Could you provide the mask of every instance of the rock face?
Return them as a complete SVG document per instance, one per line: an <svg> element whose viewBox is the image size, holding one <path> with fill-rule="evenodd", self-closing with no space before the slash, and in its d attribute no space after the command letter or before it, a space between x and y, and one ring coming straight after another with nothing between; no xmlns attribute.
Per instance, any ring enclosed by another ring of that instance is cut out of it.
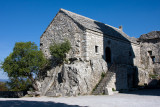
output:
<svg viewBox="0 0 160 107"><path fill-rule="evenodd" d="M69 64L65 64L59 67L57 67L51 70L52 71L46 71L49 72L47 76L43 79L45 80L42 79L38 81L36 81L40 84L39 89L41 91L42 95L51 96L70 96L83 95L90 94L95 86L100 80L101 78L101 74L107 72L107 65L105 61L103 60L95 59L97 60L92 60L88 62L78 61L73 62L75 63Z"/></svg>
<svg viewBox="0 0 160 107"><path fill-rule="evenodd" d="M151 33L140 35L142 36L138 39L141 41L141 62L143 66L143 69L147 70L150 74L156 74L160 75L160 31L152 31L154 32L149 32Z"/></svg>
<svg viewBox="0 0 160 107"><path fill-rule="evenodd" d="M142 41L154 39L160 39L160 31L153 31L151 32L147 33L149 34L145 34L141 35L139 39Z"/></svg>

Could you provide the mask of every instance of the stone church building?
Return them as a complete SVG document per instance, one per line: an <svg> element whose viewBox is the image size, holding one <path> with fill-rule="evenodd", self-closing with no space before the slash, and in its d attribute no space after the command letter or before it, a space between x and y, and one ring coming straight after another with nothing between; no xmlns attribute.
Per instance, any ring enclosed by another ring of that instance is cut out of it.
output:
<svg viewBox="0 0 160 107"><path fill-rule="evenodd" d="M70 63L65 64L58 66L53 62L52 68L42 72L37 80L38 88L42 95L51 96L72 96L76 95L97 94L104 94L107 87L117 90L129 89L140 85L148 84L149 80L149 74L155 70L158 72L159 68L158 68L160 59L159 54L160 51L155 51L159 45L156 46L152 43L155 39L158 41L155 43L159 44L159 39L157 40L157 38L147 39L145 35L137 39L129 36L123 32L122 25L118 28L96 21L91 19L63 9L60 9L59 11L40 38L40 47L44 54L46 58L51 59L50 50L49 51L50 44L54 42L58 43L62 43L66 39L70 41L71 45L71 49L67 55L67 57L70 61ZM154 32L158 34L160 39L160 32ZM149 46L150 44L153 44L154 46ZM106 76L102 76L103 73Z"/></svg>

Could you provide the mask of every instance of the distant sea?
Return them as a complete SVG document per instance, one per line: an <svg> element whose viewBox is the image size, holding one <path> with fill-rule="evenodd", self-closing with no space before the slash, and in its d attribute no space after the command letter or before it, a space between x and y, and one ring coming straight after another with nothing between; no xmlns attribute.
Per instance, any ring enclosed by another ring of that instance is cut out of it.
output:
<svg viewBox="0 0 160 107"><path fill-rule="evenodd" d="M10 80L7 79L0 79L0 82L6 82Z"/></svg>

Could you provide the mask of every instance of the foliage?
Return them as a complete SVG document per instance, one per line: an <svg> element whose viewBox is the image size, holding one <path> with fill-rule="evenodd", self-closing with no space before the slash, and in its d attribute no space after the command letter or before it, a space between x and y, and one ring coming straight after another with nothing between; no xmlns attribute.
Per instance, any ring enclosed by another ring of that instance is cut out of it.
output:
<svg viewBox="0 0 160 107"><path fill-rule="evenodd" d="M92 94L94 90L95 91L98 86L99 82L98 84L96 84L92 91Z"/></svg>
<svg viewBox="0 0 160 107"><path fill-rule="evenodd" d="M15 87L19 84L21 88L16 88L22 90L23 88L21 87L27 87L27 82L30 81L33 83L34 81L34 77L36 77L41 68L45 65L46 61L43 55L43 54L38 48L34 42L17 42L15 45L15 46L12 53L6 58L5 59L2 65L4 72L8 72L7 73L10 78L11 82L14 86L13 87ZM36 87L37 86L33 85L34 89L36 89ZM25 84L26 86L23 85ZM12 87L11 85L11 89Z"/></svg>
<svg viewBox="0 0 160 107"><path fill-rule="evenodd" d="M61 63L65 61L66 57L66 53L68 53L71 48L71 45L69 41L68 40L64 40L66 41L62 43L56 43L54 42L55 43L51 44L50 48L50 52L53 57L56 58L59 63Z"/></svg>
<svg viewBox="0 0 160 107"><path fill-rule="evenodd" d="M22 91L27 90L25 91L29 90L30 87L32 87L32 83L30 79L19 77L13 77L15 78L11 77L10 76L10 80L11 81L7 82L8 87L9 85L9 90L12 91Z"/></svg>
<svg viewBox="0 0 160 107"><path fill-rule="evenodd" d="M105 73L103 72L102 71L101 78L104 78L105 77Z"/></svg>
<svg viewBox="0 0 160 107"><path fill-rule="evenodd" d="M112 90L112 91L116 91L113 87Z"/></svg>
<svg viewBox="0 0 160 107"><path fill-rule="evenodd" d="M8 91L8 89L6 83L2 82L0 82L0 91Z"/></svg>
<svg viewBox="0 0 160 107"><path fill-rule="evenodd" d="M149 74L149 77L153 79L157 79L158 77L158 75L156 74Z"/></svg>

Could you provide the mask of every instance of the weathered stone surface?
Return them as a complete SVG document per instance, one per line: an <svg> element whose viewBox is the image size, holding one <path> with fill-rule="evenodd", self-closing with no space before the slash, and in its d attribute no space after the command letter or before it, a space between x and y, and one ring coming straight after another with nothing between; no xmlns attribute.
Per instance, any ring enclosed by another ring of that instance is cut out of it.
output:
<svg viewBox="0 0 160 107"><path fill-rule="evenodd" d="M105 76L101 77L101 81L99 82L95 88L92 93L94 95L99 95L106 94L105 90L106 92L106 88L116 89L116 88L115 84L116 86L115 81L116 83L115 73L110 70L105 74L102 74Z"/></svg>
<svg viewBox="0 0 160 107"><path fill-rule="evenodd" d="M154 39L158 39L159 38L160 40L160 31L151 31L153 32L148 32L150 33L146 34L141 35L139 39L143 41L144 40Z"/></svg>
<svg viewBox="0 0 160 107"><path fill-rule="evenodd" d="M44 54L47 58L51 58L50 52L49 50L50 44L54 42L57 43L61 43L66 39L70 41L72 48L70 52L68 54L70 58L77 58L81 57L81 49L83 38L83 28L72 20L72 18L68 17L63 11L59 11L58 13L48 27L44 33L42 34L40 44L41 45L40 47Z"/></svg>
<svg viewBox="0 0 160 107"><path fill-rule="evenodd" d="M141 35L140 39L141 41L141 63L143 67L143 69L144 69L150 73L151 74L160 74L160 31L155 31L151 32L147 34Z"/></svg>
<svg viewBox="0 0 160 107"><path fill-rule="evenodd" d="M31 96L35 96L33 97L38 96L42 95L40 94L42 93L38 91L32 92L34 91L27 91L27 94Z"/></svg>
<svg viewBox="0 0 160 107"><path fill-rule="evenodd" d="M49 77L47 77L41 82L41 86L39 90L44 94L42 95L51 96L72 96L81 95L90 94L92 90L99 81L101 77L102 72L107 72L107 65L105 61L104 60L96 59L94 60L89 61L91 62L85 62L79 61L75 62L72 64L64 64L61 68L60 66L57 72L56 67L52 75L50 75L52 79L48 80ZM48 82L45 82L46 81Z"/></svg>
<svg viewBox="0 0 160 107"><path fill-rule="evenodd" d="M149 72L146 70L139 68L138 69L138 85L141 85L148 84L149 80Z"/></svg>
<svg viewBox="0 0 160 107"><path fill-rule="evenodd" d="M108 95L113 95L113 93L112 88L107 88L106 86L105 90L105 94Z"/></svg>

